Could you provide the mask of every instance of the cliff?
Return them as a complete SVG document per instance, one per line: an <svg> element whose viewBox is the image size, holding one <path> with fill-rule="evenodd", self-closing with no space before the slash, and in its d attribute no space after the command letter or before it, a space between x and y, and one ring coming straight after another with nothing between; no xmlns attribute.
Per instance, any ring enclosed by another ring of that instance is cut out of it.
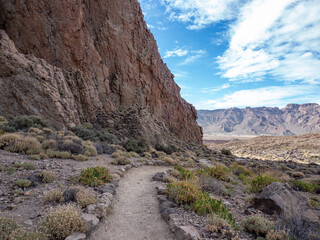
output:
<svg viewBox="0 0 320 240"><path fill-rule="evenodd" d="M85 122L97 123L103 127L115 129L130 137L143 137L153 143L168 141L173 138L199 143L202 141L202 131L196 121L197 113L194 107L181 98L180 89L174 82L174 77L160 57L155 39L147 28L138 0L127 0L117 1L109 0L85 1L75 0L65 1L55 0L49 1L31 0L27 1L15 0L0 0L0 35L0 86L1 90L0 103L0 114L35 114L50 120L53 125L59 128L70 127Z"/></svg>
<svg viewBox="0 0 320 240"><path fill-rule="evenodd" d="M202 110L198 111L199 118L198 121L200 125L204 127L204 133L208 135L222 134L241 135L259 135L263 134L284 136L320 132L320 108L319 104L309 103L307 104L289 104L283 109L268 107L249 108L241 109L236 108L213 110L214 111Z"/></svg>

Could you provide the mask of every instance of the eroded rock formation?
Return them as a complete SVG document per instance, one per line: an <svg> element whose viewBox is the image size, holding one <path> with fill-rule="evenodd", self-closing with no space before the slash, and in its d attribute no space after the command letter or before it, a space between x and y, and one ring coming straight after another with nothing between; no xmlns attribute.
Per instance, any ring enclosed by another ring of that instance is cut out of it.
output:
<svg viewBox="0 0 320 240"><path fill-rule="evenodd" d="M138 0L125 0L121 1L105 0L90 1L86 0L78 0L62 1L58 0L46 1L32 0L28 1L16 0L0 0L0 28L4 30L0 36L0 85L1 89L0 104L0 114L36 114L47 118L57 127L68 127L87 121L98 123L104 127L119 129L126 135L140 135L152 142L165 141L175 136L183 140L200 143L202 139L202 132L196 121L197 115L195 108L180 97L180 88L174 83L173 76L160 57L154 37L147 28Z"/></svg>

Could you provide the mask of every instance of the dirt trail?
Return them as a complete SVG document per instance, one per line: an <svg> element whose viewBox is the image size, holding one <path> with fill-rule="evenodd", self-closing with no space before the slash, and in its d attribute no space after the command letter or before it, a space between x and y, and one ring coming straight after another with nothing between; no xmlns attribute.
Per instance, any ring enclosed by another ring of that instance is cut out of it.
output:
<svg viewBox="0 0 320 240"><path fill-rule="evenodd" d="M159 210L159 205L156 193L156 186L158 183L152 181L152 177L157 173L169 169L165 167L141 167L130 169L120 181L115 198L115 204L112 214L106 217L106 218L91 235L90 240L173 240L175 239L168 226L161 218Z"/></svg>

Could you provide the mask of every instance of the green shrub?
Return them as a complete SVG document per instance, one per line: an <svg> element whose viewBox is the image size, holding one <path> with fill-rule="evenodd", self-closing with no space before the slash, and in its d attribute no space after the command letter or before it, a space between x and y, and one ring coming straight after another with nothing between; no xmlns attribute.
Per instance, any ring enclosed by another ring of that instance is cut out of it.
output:
<svg viewBox="0 0 320 240"><path fill-rule="evenodd" d="M254 233L258 238L258 236L265 237L269 231L271 231L274 226L274 223L260 216L253 216L251 217L250 217L242 223L242 227L247 231L251 233Z"/></svg>
<svg viewBox="0 0 320 240"><path fill-rule="evenodd" d="M84 154L85 151L83 147L80 143L76 142L74 142L71 140L65 140L63 141L58 143L57 146L57 150L61 152L69 152L74 155L83 154Z"/></svg>
<svg viewBox="0 0 320 240"><path fill-rule="evenodd" d="M43 171L40 176L41 176L43 184L44 183L50 183L56 180L56 178L55 174L51 171Z"/></svg>
<svg viewBox="0 0 320 240"><path fill-rule="evenodd" d="M309 183L302 181L297 180L293 180L289 183L293 186L293 188L298 190L307 192L314 193L316 189L320 187L320 186L315 184Z"/></svg>
<svg viewBox="0 0 320 240"><path fill-rule="evenodd" d="M70 204L68 205L59 206L51 211L45 218L42 224L43 229L45 233L49 234L51 239L59 240L63 240L67 237L75 232L84 232L88 231L88 227L82 218L81 215L80 209Z"/></svg>
<svg viewBox="0 0 320 240"><path fill-rule="evenodd" d="M31 181L30 181L26 179L17 179L16 181L15 179L14 185L15 185L21 188L27 188L31 186Z"/></svg>
<svg viewBox="0 0 320 240"><path fill-rule="evenodd" d="M155 148L157 151L161 151L166 153L166 154L170 155L176 152L179 152L179 148L174 145L165 146L160 144L157 144Z"/></svg>
<svg viewBox="0 0 320 240"><path fill-rule="evenodd" d="M229 169L227 167L220 165L219 165L215 167L209 167L205 169L209 176L217 179L223 181L230 181L229 173Z"/></svg>
<svg viewBox="0 0 320 240"><path fill-rule="evenodd" d="M228 149L223 148L222 150L221 148L221 154L228 155L232 155L231 151Z"/></svg>
<svg viewBox="0 0 320 240"><path fill-rule="evenodd" d="M0 217L0 239L3 240L9 240L9 238L10 234L16 229L20 227L19 226L16 222L15 220L7 218Z"/></svg>
<svg viewBox="0 0 320 240"><path fill-rule="evenodd" d="M216 200L210 197L209 193L202 191L198 186L186 181L181 182L177 182L168 184L167 189L167 195L177 203L181 205L185 204L190 205L191 209L199 215L202 215L208 213L213 213L226 220L231 224L234 225L235 222L233 218L231 213L229 213L227 209L220 200Z"/></svg>
<svg viewBox="0 0 320 240"><path fill-rule="evenodd" d="M36 164L30 162L26 162L22 164L23 169L28 170L35 170L36 168Z"/></svg>
<svg viewBox="0 0 320 240"><path fill-rule="evenodd" d="M82 184L87 185L94 187L107 183L112 181L112 177L109 173L109 170L104 167L92 167L84 170L82 170L80 175L79 180Z"/></svg>
<svg viewBox="0 0 320 240"><path fill-rule="evenodd" d="M104 131L100 131L93 128L92 129L92 124L91 126L87 124L88 125L82 125L74 127L71 129L73 133L77 135L79 137L84 140L89 140L95 142L99 141L103 142L107 142L111 144L117 144L118 142L118 140L116 136L112 134L108 133Z"/></svg>
<svg viewBox="0 0 320 240"><path fill-rule="evenodd" d="M237 176L239 177L241 175L247 176L251 176L254 175L253 171L246 168L247 167L242 166L237 163L232 163L234 164L231 164L230 168L233 173Z"/></svg>
<svg viewBox="0 0 320 240"><path fill-rule="evenodd" d="M8 175L12 175L16 170L16 167L12 166L9 166L7 169L7 173Z"/></svg>
<svg viewBox="0 0 320 240"><path fill-rule="evenodd" d="M279 182L278 180L274 178L267 175L259 175L261 176L257 176L252 179L250 184L251 186L251 191L254 192L259 192L265 187L269 185L270 183L275 182Z"/></svg>
<svg viewBox="0 0 320 240"><path fill-rule="evenodd" d="M173 168L176 170L181 174L178 177L182 180L195 179L195 176L193 172L182 167L183 166L177 165Z"/></svg>
<svg viewBox="0 0 320 240"><path fill-rule="evenodd" d="M9 240L49 240L48 236L44 233L38 232L31 232L20 228L15 230L10 234Z"/></svg>
<svg viewBox="0 0 320 240"><path fill-rule="evenodd" d="M72 158L77 161L82 161L80 162L84 161L88 161L90 159L86 156L81 154L77 155L72 155Z"/></svg>
<svg viewBox="0 0 320 240"><path fill-rule="evenodd" d="M1 126L2 129L6 132L7 132L28 131L30 127L41 129L49 126L47 122L36 116L18 116L11 119L9 119L7 123Z"/></svg>
<svg viewBox="0 0 320 240"><path fill-rule="evenodd" d="M144 140L138 141L133 139L129 139L126 143L124 147L129 152L135 152L140 154L141 153L145 152L149 150L149 146L147 144Z"/></svg>

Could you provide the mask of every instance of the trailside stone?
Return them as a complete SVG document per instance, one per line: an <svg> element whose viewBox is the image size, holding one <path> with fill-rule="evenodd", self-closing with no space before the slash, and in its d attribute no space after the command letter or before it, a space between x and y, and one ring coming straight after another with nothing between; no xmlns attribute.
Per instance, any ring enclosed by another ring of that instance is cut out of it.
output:
<svg viewBox="0 0 320 240"><path fill-rule="evenodd" d="M176 229L174 233L175 236L177 240L200 240L201 238L201 237L198 231L194 227L190 225L191 226L182 226Z"/></svg>
<svg viewBox="0 0 320 240"><path fill-rule="evenodd" d="M86 238L86 234L78 232L76 232L66 238L65 240L85 240Z"/></svg>

